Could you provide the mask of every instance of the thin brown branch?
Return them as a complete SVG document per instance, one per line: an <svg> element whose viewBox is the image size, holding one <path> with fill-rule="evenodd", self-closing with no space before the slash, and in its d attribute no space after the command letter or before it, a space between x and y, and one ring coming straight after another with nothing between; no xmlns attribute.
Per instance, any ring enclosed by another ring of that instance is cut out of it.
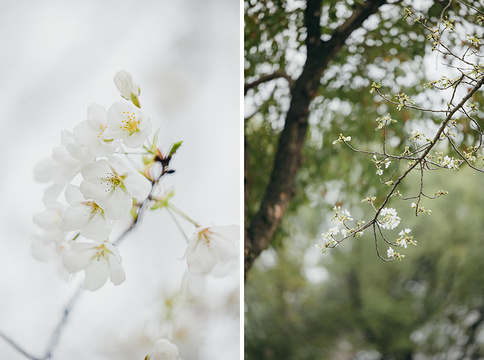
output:
<svg viewBox="0 0 484 360"><path fill-rule="evenodd" d="M451 120L454 114L465 105L466 102L472 97L475 92L481 88L484 83L484 78L481 78L473 88L467 93L455 107L451 109L446 117L442 122L432 141L431 141L426 149L412 165L408 167L398 179L393 183L392 187L381 204L376 211L374 217L366 225L361 228L361 231L365 230L373 224L378 221L378 217L380 213L387 204L392 196L396 191L402 181L416 166L420 165L422 173L423 175L423 167L422 163L431 150L437 143L444 132L447 125ZM380 254L377 252L378 256L381 258ZM422 187L420 191L423 191ZM422 180L421 179L423 185L423 178Z"/></svg>

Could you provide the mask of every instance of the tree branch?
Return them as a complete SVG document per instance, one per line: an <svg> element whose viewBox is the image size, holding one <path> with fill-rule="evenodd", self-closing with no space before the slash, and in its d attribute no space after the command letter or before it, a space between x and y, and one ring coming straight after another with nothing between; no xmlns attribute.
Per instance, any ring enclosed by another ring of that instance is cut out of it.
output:
<svg viewBox="0 0 484 360"><path fill-rule="evenodd" d="M245 275L249 271L254 261L268 245L280 224L290 201L294 194L295 177L303 161L302 151L308 129L309 106L312 100L316 97L323 72L327 69L330 62L344 45L347 39L355 29L359 28L362 24L371 14L375 13L386 0L374 0L368 1L357 7L351 17L335 30L330 40L323 42L320 38L321 31L320 22L322 0L308 0L305 12L305 20L307 31L306 45L307 49L307 58L301 75L295 82L291 90L291 104L286 116L285 125L280 137L271 177L259 210L250 223L245 233Z"/></svg>
<svg viewBox="0 0 484 360"><path fill-rule="evenodd" d="M54 351L60 339L60 336L63 330L65 325L66 325L71 312L76 302L79 298L82 293L83 287L80 285L73 296L71 298L63 311L63 315L52 335L45 355L41 360L48 360L52 358L53 351Z"/></svg>
<svg viewBox="0 0 484 360"><path fill-rule="evenodd" d="M0 333L0 338L2 338L10 345L27 358L33 360L43 360L32 355L26 351L19 345L9 337L1 332Z"/></svg>
<svg viewBox="0 0 484 360"><path fill-rule="evenodd" d="M248 90L252 89L265 82L280 78L283 78L287 80L291 89L292 85L293 87L294 81L290 76L285 73L281 71L275 71L274 73L266 75L261 76L260 78L252 82L248 83L244 85L244 96L247 94Z"/></svg>

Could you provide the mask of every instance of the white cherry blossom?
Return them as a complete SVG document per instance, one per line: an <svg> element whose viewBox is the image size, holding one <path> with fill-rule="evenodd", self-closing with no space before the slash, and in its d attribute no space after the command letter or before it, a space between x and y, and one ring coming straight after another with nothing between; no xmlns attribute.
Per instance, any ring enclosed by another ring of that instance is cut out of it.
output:
<svg viewBox="0 0 484 360"><path fill-rule="evenodd" d="M40 162L35 166L34 171L34 179L38 182L48 183L52 182L57 183L62 183L66 182L63 172L62 166L51 157L46 159L45 159Z"/></svg>
<svg viewBox="0 0 484 360"><path fill-rule="evenodd" d="M390 248L387 251L387 257L392 258L394 257L395 253L392 247L388 247Z"/></svg>
<svg viewBox="0 0 484 360"><path fill-rule="evenodd" d="M392 247L388 247L390 248L387 251L387 257L391 259L396 258L396 259L401 260L406 256L404 255L394 251Z"/></svg>
<svg viewBox="0 0 484 360"><path fill-rule="evenodd" d="M132 207L133 202L133 198L141 200L147 197L151 189L151 184L146 178L136 171L130 169L119 159L110 159L112 160L101 159L87 165L82 168L81 173L84 179L80 186L81 191L85 198L94 200L104 211L107 218L112 219L118 219L128 214Z"/></svg>
<svg viewBox="0 0 484 360"><path fill-rule="evenodd" d="M385 208L381 210L380 215L384 218L380 220L381 227L385 229L393 229L399 225L401 219L397 215L397 211L393 208Z"/></svg>
<svg viewBox="0 0 484 360"><path fill-rule="evenodd" d="M54 148L53 151L52 158L62 167L62 171L67 182L71 180L78 174L80 169L86 164L95 160L95 156L90 149L77 143L72 132L65 130L61 132L61 141L62 145Z"/></svg>
<svg viewBox="0 0 484 360"><path fill-rule="evenodd" d="M166 339L159 339L155 344L153 349L150 354L145 357L145 360L179 360L179 352L178 347L168 340Z"/></svg>
<svg viewBox="0 0 484 360"><path fill-rule="evenodd" d="M128 100L132 100L133 95L136 99L140 94L140 87L133 82L131 74L125 70L121 70L115 74L113 80L119 92L121 93L122 97Z"/></svg>
<svg viewBox="0 0 484 360"><path fill-rule="evenodd" d="M95 103L89 105L87 112L87 119L78 124L73 130L73 135L76 142L81 145L89 147L92 153L96 154L98 156L107 156L112 155L116 148L120 145L119 141L113 140L106 140L103 138L103 134L107 127L107 111L103 106Z"/></svg>
<svg viewBox="0 0 484 360"><path fill-rule="evenodd" d="M84 288L93 291L98 289L105 284L109 277L113 284L118 285L125 281L126 276L125 272L121 264L122 260L119 251L111 243L105 242L99 242L85 243L72 241L69 246L72 253L65 255L62 259L63 264L68 272L73 273L84 270L85 274Z"/></svg>
<svg viewBox="0 0 484 360"><path fill-rule="evenodd" d="M198 227L191 239L183 257L187 259L188 264L190 271L197 273L206 274L211 273L215 275L225 275L228 264L238 259L238 248L237 243L239 239L239 227L236 225L229 226L216 226Z"/></svg>
<svg viewBox="0 0 484 360"><path fill-rule="evenodd" d="M68 185L65 192L66 201L71 205L66 210L61 222L60 221L60 226L63 230L70 231L79 231L81 235L89 239L100 241L106 240L109 236L111 229L111 221L106 219L103 209L94 201L85 200L79 188L73 185Z"/></svg>
<svg viewBox="0 0 484 360"><path fill-rule="evenodd" d="M41 261L47 262L52 261L58 259L62 255L66 253L67 249L67 243L65 240L66 233L59 229L53 229L44 231L41 235L35 235L31 237L32 243L32 250L34 257Z"/></svg>
<svg viewBox="0 0 484 360"><path fill-rule="evenodd" d="M150 116L142 111L138 108L128 103L116 102L109 108L107 116L107 128L103 134L104 139L107 140L121 139L127 147L133 148L142 146L145 141L150 134L153 128L152 122Z"/></svg>
<svg viewBox="0 0 484 360"><path fill-rule="evenodd" d="M47 202L46 206L47 208L43 211L34 215L34 222L41 228L47 230L53 230L58 228L61 219L63 215L65 210L65 206L57 201L53 200L54 201Z"/></svg>

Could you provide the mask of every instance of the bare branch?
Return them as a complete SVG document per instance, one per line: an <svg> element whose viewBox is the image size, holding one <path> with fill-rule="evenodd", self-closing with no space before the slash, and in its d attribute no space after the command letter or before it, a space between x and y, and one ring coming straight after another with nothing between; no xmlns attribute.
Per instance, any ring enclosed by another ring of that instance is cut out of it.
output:
<svg viewBox="0 0 484 360"><path fill-rule="evenodd" d="M294 80L288 75L282 71L275 71L274 73L266 75L261 76L260 78L252 82L248 83L244 85L244 96L246 95L249 90L258 86L263 83L274 80L275 79L283 78L287 80L290 88L294 85Z"/></svg>
<svg viewBox="0 0 484 360"><path fill-rule="evenodd" d="M2 338L10 345L27 358L33 360L43 360L40 358L36 357L32 355L26 351L19 345L9 337L1 332L0 333L0 338Z"/></svg>
<svg viewBox="0 0 484 360"><path fill-rule="evenodd" d="M47 360L51 359L54 351L58 344L60 337L65 326L73 309L75 304L78 300L83 290L82 286L80 286L75 293L71 298L64 309L62 317L59 323L53 333L50 340L46 353L42 359L43 360Z"/></svg>

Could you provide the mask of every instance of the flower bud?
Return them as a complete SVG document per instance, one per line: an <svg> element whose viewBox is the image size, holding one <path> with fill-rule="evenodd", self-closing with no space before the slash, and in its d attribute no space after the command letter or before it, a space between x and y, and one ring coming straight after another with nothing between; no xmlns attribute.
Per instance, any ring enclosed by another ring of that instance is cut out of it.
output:
<svg viewBox="0 0 484 360"><path fill-rule="evenodd" d="M122 97L128 100L133 102L139 108L138 96L140 95L140 87L132 81L132 78L130 73L124 70L121 70L115 74L113 80L117 88L120 92Z"/></svg>
<svg viewBox="0 0 484 360"><path fill-rule="evenodd" d="M164 339L159 339L155 344L153 349L150 354L145 357L145 360L179 360L179 354L178 347L172 343L168 340Z"/></svg>

